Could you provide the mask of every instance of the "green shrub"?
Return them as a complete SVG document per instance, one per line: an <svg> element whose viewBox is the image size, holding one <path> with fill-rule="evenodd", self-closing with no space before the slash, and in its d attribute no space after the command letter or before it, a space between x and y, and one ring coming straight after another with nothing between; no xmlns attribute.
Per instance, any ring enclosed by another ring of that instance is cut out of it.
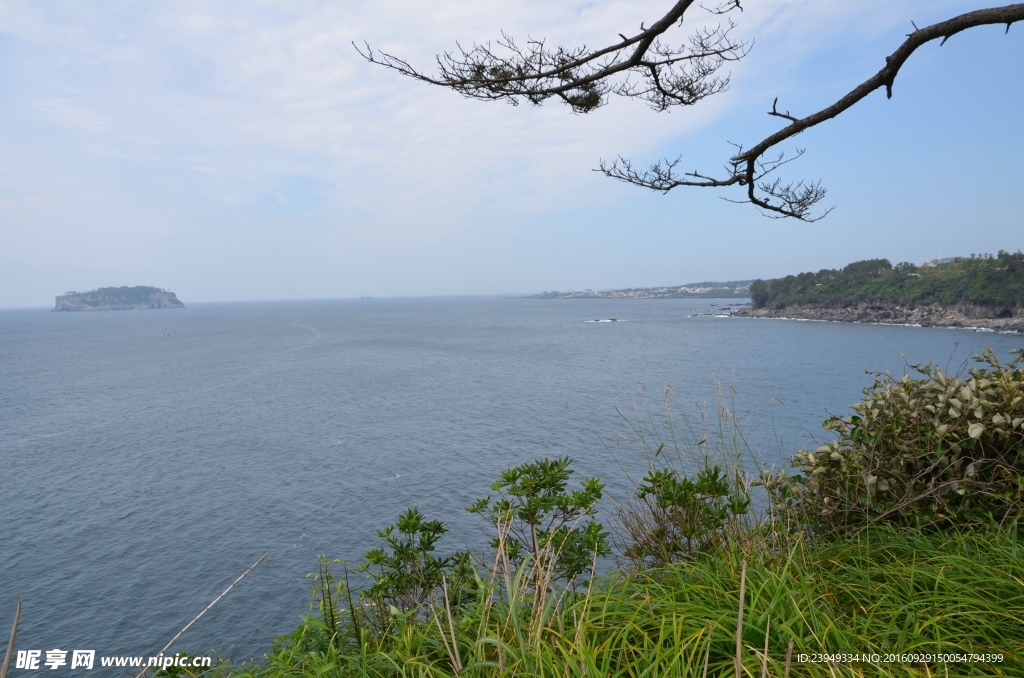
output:
<svg viewBox="0 0 1024 678"><path fill-rule="evenodd" d="M322 653L329 648L346 651L370 643L378 647L388 646L394 634L409 626L425 621L427 611L441 598L447 598L450 604L461 605L476 589L475 575L468 552L460 551L444 557L433 555L438 541L448 530L440 520L428 520L417 508L409 508L400 515L397 522L377 532L384 545L366 552L363 562L353 570L368 575L369 584L357 592L352 587L346 562L320 555L318 559L318 571L308 576L313 579L313 602L319 616L308 615L294 635L286 639L291 646ZM332 569L335 565L342 567L343 577L339 582Z"/></svg>
<svg viewBox="0 0 1024 678"><path fill-rule="evenodd" d="M1021 515L1024 499L1024 350L1012 351L1012 360L1004 366L991 350L973 358L982 366L951 376L930 364L911 366L920 377L879 374L849 417L832 417L822 426L837 433L839 438L814 450L799 451L790 462L802 472L794 476L762 474L761 483L768 488L775 520L786 519L817 532L847 531L878 522L943 526L1009 521Z"/></svg>
<svg viewBox="0 0 1024 678"><path fill-rule="evenodd" d="M415 508L410 508L401 514L397 522L377 532L386 545L367 552L363 563L355 571L370 574L373 583L359 594L365 608L377 610L381 614L386 611L404 615L415 612L435 598L445 581L466 581L469 564L469 552L457 552L450 556L440 557L433 555L438 539L449 530L438 520L428 520Z"/></svg>
<svg viewBox="0 0 1024 678"><path fill-rule="evenodd" d="M496 557L490 570L476 570L466 550L445 557L434 555L439 540L448 530L440 520L430 520L414 507L403 512L395 523L377 532L383 543L365 554L363 562L352 571L368 575L368 584L357 591L345 562L320 556L317 571L312 575L313 608L293 634L276 640L275 655L301 657L311 655L335 657L339 662L353 660L367 651L390 652L413 639L422 638L422 627L440 623L442 618L461 627L477 625L500 595L496 585L504 586L506 595L515 595L539 620L550 614L551 602L563 600L561 593L574 587L578 576L592 569L595 559L609 554L608 534L594 518L604 485L594 478L585 478L578 489L570 492L571 458L542 459L505 470L491 488L500 496L478 500L468 510L486 517L496 529ZM419 650L427 654L439 652L445 643L434 643L433 648ZM339 565L343 573L339 579L334 572ZM479 575L490 575L487 582Z"/></svg>
<svg viewBox="0 0 1024 678"><path fill-rule="evenodd" d="M570 457L542 459L505 470L491 488L500 495L495 499L489 497L478 500L467 510L485 517L496 529L497 535L492 541L492 547L503 555L509 574L518 573L525 565L533 571L528 578L530 586L543 588L553 581L560 581L572 586L579 575L590 569L594 558L609 555L608 534L594 518L597 503L602 497L604 486L597 478L583 478L579 490L567 491L568 481L572 473Z"/></svg>
<svg viewBox="0 0 1024 678"><path fill-rule="evenodd" d="M879 376L851 417L826 422L838 435L836 442L797 455L801 476L763 475L776 529L781 518L818 532L886 522L849 538L778 541L779 530L762 528L741 460L751 453L746 429L718 395L718 416L700 407L691 418L667 392L665 421L650 414L641 400L620 439L642 453L648 469L629 504L616 506L617 531L639 560L602 578L594 577L595 556L608 552L607 534L595 518L604 485L594 477L570 488L571 459L544 459L504 471L492 488L499 496L479 500L470 508L496 527L494 558L473 568L464 552L443 558L434 555L445 526L411 509L379 534L383 542L359 568L371 577L362 594L330 573L336 562L322 557L313 587L314 608L292 635L279 638L262 662L216 667L201 675L258 678L285 676L433 676L476 677L641 675L716 676L754 675L921 677L939 675L1023 676L1024 575L1018 516L1021 508L1023 351L1004 367L988 352L967 376L949 376L928 364L915 368L920 378ZM836 664L799 661L800 654L914 655L926 659ZM926 658L968 653L998 657L985 663ZM896 473L906 474L904 493L894 492ZM629 541L631 519L645 542ZM965 524L964 529L934 530L938 523Z"/></svg>
<svg viewBox="0 0 1024 678"><path fill-rule="evenodd" d="M744 489L736 491L727 474L720 466L705 465L691 477L682 476L676 468L650 470L636 490L636 500L620 508L617 514L622 531L628 540L622 555L636 567L655 567L688 559L698 552L712 552L728 543L729 535L727 528L748 511L751 500Z"/></svg>
<svg viewBox="0 0 1024 678"><path fill-rule="evenodd" d="M617 549L622 559L636 569L657 568L667 564L691 560L698 554L710 554L748 541L757 531L759 520L758 502L750 493L750 482L746 469L747 464L761 465L761 454L750 442L751 427L757 417L741 419L736 416L735 403L726 395L732 391L715 379L715 400L684 407L670 387L665 387L661 414L649 404L643 389L635 393L629 409L616 408L625 424L622 430L612 431L614 444L623 444L641 458L648 469L640 481L633 480L634 490L631 496L616 502L611 525L617 537Z"/></svg>

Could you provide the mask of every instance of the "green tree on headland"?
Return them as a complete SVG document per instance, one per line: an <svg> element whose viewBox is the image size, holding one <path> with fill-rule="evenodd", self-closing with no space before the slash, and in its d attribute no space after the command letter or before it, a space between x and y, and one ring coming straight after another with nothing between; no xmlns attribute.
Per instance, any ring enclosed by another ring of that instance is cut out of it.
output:
<svg viewBox="0 0 1024 678"><path fill-rule="evenodd" d="M842 269L827 269L814 273L808 272L776 279L754 281L751 286L752 307L780 310L790 306L810 306L826 308L844 308L861 304L898 305L910 308L929 305L975 309L975 314L983 314L989 317L1011 317L1017 309L1024 308L1024 254L999 251L997 255L977 255L932 265L918 266L905 262L892 266L887 259L875 259L851 263Z"/></svg>

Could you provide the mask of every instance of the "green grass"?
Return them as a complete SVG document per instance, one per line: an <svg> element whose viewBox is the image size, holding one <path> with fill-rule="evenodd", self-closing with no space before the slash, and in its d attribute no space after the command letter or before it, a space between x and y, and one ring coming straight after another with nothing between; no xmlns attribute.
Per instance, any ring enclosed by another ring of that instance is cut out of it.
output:
<svg viewBox="0 0 1024 678"><path fill-rule="evenodd" d="M549 598L539 609L532 605L533 595L513 581L496 596L479 599L467 609L449 611L442 603L418 620L398 623L388 637L340 650L322 637L322 629L313 618L257 665L220 668L217 673L237 677L284 676L734 676L742 562L747 561L740 658L742 676L784 676L791 639L791 676L1024 676L1024 556L1016 527L943 534L883 527L862 533L854 540L808 546L799 543L781 554L763 547L744 553L734 550L641 573L617 572L560 603ZM886 654L1002 654L1002 662L955 663L891 660ZM881 661L834 664L799 661L800 654L881 654Z"/></svg>
<svg viewBox="0 0 1024 678"><path fill-rule="evenodd" d="M991 523L955 530L882 523L854 533L794 533L753 512L707 522L722 538L703 540L696 550L676 553L671 563L658 566L650 559L633 559L602 579L584 575L568 586L552 567L563 554L544 552L517 562L508 553L510 524L497 520L496 553L475 566L476 586L459 589L451 574L417 608L389 609L388 598L359 597L336 587L327 607L353 607L324 613L324 582L348 582L322 569L311 612L291 635L277 640L272 651L258 662L218 666L205 675L256 678L287 676L448 677L467 678L537 676L567 677L762 676L854 677L1024 676L1024 530L1018 522ZM651 468L687 469L690 474L719 463L728 473L731 495L749 497L750 482L742 472L742 459L750 453L746 427L726 406L719 390L718 417L702 410L689 417L668 392L664 425L643 403L624 415L627 431L622 438ZM633 530L655 529L672 516L633 504L607 517L613 522L625 511L640 511ZM426 562L414 548L404 555L401 567ZM955 655L988 655L987 660L955 661ZM861 661L829 662L836 655L856 655ZM370 628L349 620L382 619ZM620 553L628 554L628 543L619 544Z"/></svg>

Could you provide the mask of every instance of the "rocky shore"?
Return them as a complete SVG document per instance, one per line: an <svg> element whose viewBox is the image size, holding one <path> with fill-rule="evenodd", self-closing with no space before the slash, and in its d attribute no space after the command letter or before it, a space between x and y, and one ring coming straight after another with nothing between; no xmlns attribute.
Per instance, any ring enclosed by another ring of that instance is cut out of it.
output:
<svg viewBox="0 0 1024 678"><path fill-rule="evenodd" d="M860 305L842 308L829 308L805 306L790 306L780 310L744 308L732 310L731 316L739 317L783 318L865 323L921 325L921 326L973 328L1024 333L1024 309L1016 308L1007 317L1004 312L998 317L986 317L985 309L971 308L950 308L933 305L910 308L899 306Z"/></svg>

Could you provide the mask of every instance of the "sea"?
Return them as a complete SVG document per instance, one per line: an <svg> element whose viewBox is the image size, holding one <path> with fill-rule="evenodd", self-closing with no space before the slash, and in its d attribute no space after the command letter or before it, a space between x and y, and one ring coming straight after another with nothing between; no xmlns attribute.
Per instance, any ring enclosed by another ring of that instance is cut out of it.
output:
<svg viewBox="0 0 1024 678"><path fill-rule="evenodd" d="M955 372L988 346L1004 357L1024 344L1020 335L952 329L726 317L732 300L543 300L496 297L463 297L196 304L177 310L53 314L42 309L0 311L0 634L6 638L19 598L23 603L15 650L92 649L99 655L153 655L266 552L270 555L175 643L173 651L258 659L311 610L311 573L320 553L356 564L407 506L448 526L437 552L483 548L489 538L485 522L463 510L477 498L493 495L490 485L503 469L543 457L572 456L576 477L599 476L607 483L608 501L625 501L644 465L634 446L638 430L667 431L666 394L673 420L714 431L724 416L742 423L752 453L744 464L783 468L792 452L830 439L822 420L846 413L879 371L899 374L927 360Z"/></svg>

